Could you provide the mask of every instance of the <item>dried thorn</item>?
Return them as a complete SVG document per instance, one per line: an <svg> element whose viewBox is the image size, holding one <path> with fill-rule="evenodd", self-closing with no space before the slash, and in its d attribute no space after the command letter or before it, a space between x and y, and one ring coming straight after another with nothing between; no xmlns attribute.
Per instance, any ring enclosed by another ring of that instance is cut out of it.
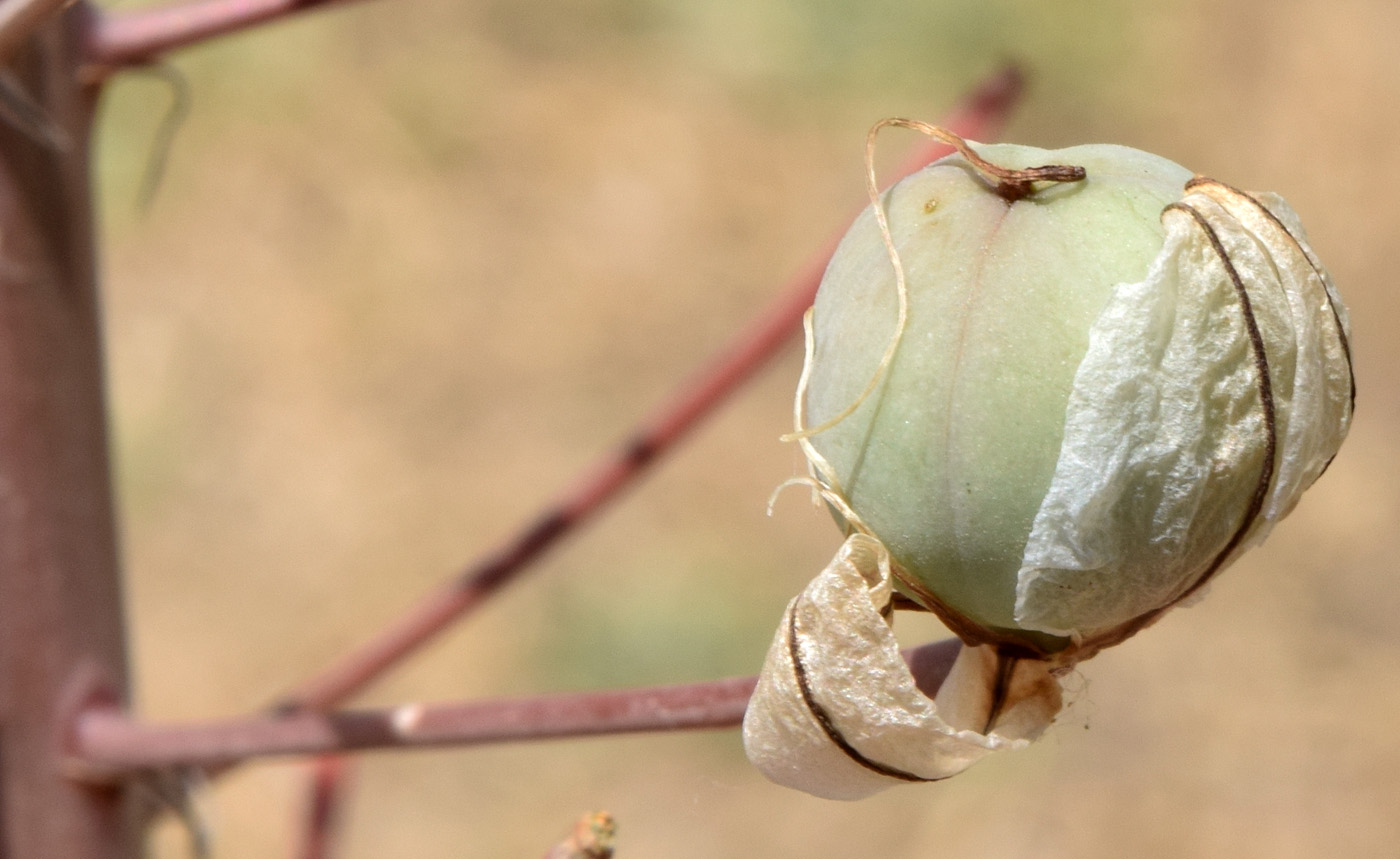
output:
<svg viewBox="0 0 1400 859"><path fill-rule="evenodd" d="M172 98L154 133L149 154L137 195L137 209L142 216L148 214L166 175L170 156L176 136L190 114L192 101L188 79L176 68L168 63L161 62L148 65L132 67L129 71L148 75L167 84Z"/></svg>

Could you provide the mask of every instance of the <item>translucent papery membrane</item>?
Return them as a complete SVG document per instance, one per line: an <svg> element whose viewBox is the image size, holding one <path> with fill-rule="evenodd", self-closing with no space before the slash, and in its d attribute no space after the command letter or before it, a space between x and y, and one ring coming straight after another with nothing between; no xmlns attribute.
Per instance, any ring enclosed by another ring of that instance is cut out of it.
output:
<svg viewBox="0 0 1400 859"><path fill-rule="evenodd" d="M1089 349L1077 372L1067 409L1064 438L1052 483L1034 521L1018 576L1015 619L1025 628L1084 639L1157 611L1191 592L1288 513L1332 458L1350 426L1352 385L1346 316L1287 205L1275 195L1254 198L1211 180L1193 180L1184 198L1164 211L1167 239L1144 282L1118 285L1091 330Z"/></svg>
<svg viewBox="0 0 1400 859"><path fill-rule="evenodd" d="M886 548L875 538L858 533L848 539L831 563L787 608L743 722L744 745L751 761L772 781L830 799L855 800L902 783L930 781L953 776L993 750L1025 746L1048 726L1061 706L1060 688L1044 662L1019 660L1007 665L988 647L964 648L933 700L922 693L902 656L890 624L891 568Z"/></svg>

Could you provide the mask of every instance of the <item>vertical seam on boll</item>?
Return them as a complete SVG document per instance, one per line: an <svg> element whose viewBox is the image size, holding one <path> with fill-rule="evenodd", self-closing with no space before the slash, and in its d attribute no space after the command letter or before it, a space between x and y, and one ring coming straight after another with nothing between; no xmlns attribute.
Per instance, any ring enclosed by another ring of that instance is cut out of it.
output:
<svg viewBox="0 0 1400 859"><path fill-rule="evenodd" d="M991 249L1004 227L1015 201L1003 198L1005 205L980 246L973 278L973 287L963 304L963 315L959 321L953 361L949 373L948 394L942 410L941 428L942 432L941 447L946 452L953 451L955 408L964 377L960 371L966 357L966 347L976 303L986 297L985 278L987 265L992 255ZM954 548L960 565L965 562L962 536L965 532L963 525L967 517L965 507L966 499L954 489L951 466L943 469L943 497L948 506L954 535ZM944 454L945 464L954 460L949 452Z"/></svg>
<svg viewBox="0 0 1400 859"><path fill-rule="evenodd" d="M1197 210L1183 202L1175 202L1165 207L1164 212L1175 210L1188 214L1202 230L1224 267L1238 297L1254 355L1261 405L1263 410L1267 437L1264 461L1253 497L1240 525L1225 546L1204 572L1173 604L1187 598L1211 579L1241 542L1261 513L1274 474L1277 445L1274 404L1268 363L1262 336L1253 313L1252 305L1242 279L1233 265L1218 236L1204 216Z"/></svg>
<svg viewBox="0 0 1400 859"><path fill-rule="evenodd" d="M885 776L909 782L934 782L942 779L919 776L873 760L865 756L849 742L835 725L829 713L815 699L802 659L797 627L796 610L803 596L799 596L793 603L788 613L788 649L796 680L805 705L828 738L853 761L865 768Z"/></svg>

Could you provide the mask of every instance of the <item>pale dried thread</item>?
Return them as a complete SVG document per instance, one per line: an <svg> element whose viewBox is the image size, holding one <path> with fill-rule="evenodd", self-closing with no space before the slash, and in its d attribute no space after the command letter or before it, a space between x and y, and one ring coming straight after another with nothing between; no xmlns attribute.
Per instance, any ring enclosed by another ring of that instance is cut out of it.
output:
<svg viewBox="0 0 1400 859"><path fill-rule="evenodd" d="M795 430L801 432L806 406L806 396L814 363L815 339L813 325L813 309L809 308L803 316L804 342L804 361L795 396L793 417ZM798 436L796 439L806 459L810 476L814 484L819 484L837 495L844 494L834 469L829 463L815 448L807 436ZM814 492L813 504L817 507L819 493ZM791 441L792 437L784 436L782 441ZM770 500L770 514L772 505Z"/></svg>
<svg viewBox="0 0 1400 859"><path fill-rule="evenodd" d="M812 355L809 350L800 382L795 413L795 432L780 437L782 441L804 441L839 424L856 411L876 389L895 356L907 325L908 307L908 291L903 265L894 243L887 216L880 194L873 160L875 143L879 130L888 125L908 123L908 120L886 119L875 124L868 132L864 159L866 169L867 193L895 274L898 311L894 332L875 370L864 389L853 402L832 418L813 428L803 429L803 402ZM810 459L814 452L804 443L803 449ZM943 134L952 134L938 129Z"/></svg>
<svg viewBox="0 0 1400 859"><path fill-rule="evenodd" d="M874 534L839 492L828 487L816 478L810 477L794 477L785 481L775 488L768 501L767 512L771 516L779 495L786 489L793 486L807 486L819 497L836 509L855 531L873 538Z"/></svg>
<svg viewBox="0 0 1400 859"><path fill-rule="evenodd" d="M979 172L994 182L996 192L1010 202L1025 196L1034 190L1033 183L1037 181L1066 182L1084 180L1086 173L1083 167L1067 165L1049 165L1033 168L1011 169L998 166L980 157L964 139L950 131L926 122L902 118L887 118L879 121L868 131L864 158L868 197L895 276L898 312L894 331L885 351L865 387L855 400L830 419L813 428L802 427L806 384L814 352L808 350L795 406L795 431L781 437L782 442L803 441L834 427L854 413L877 388L893 361L907 327L909 301L906 274L889 225L887 213L880 194L874 163L874 150L879 131L888 126L907 128L925 134L951 146ZM803 449L810 459L816 453L805 443Z"/></svg>

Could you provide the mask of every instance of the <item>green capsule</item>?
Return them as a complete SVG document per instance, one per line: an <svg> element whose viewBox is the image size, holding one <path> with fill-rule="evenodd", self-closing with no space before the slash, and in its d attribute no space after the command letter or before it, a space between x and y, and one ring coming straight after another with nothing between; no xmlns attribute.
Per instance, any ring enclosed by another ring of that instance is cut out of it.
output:
<svg viewBox="0 0 1400 859"><path fill-rule="evenodd" d="M907 316L902 327L895 268L873 206L856 219L831 261L812 311L812 342L800 397L814 472L862 529L888 547L901 591L939 613L966 640L1018 647L1043 655L1094 650L1122 639L1192 592L1284 515L1335 454L1351 420L1352 384L1345 310L1286 204L1278 197L1245 195L1154 155L1120 146L1090 145L1055 151L1008 145L974 146L982 158L1005 169L1057 164L1083 167L1082 181L1028 184L1012 192L958 154L903 180L881 197L894 250L905 272Z"/></svg>

